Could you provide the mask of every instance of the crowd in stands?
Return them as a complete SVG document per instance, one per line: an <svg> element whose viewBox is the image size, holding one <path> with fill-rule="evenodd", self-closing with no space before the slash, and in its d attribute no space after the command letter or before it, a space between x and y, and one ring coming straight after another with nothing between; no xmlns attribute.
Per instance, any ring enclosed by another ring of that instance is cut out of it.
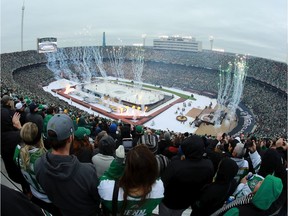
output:
<svg viewBox="0 0 288 216"><path fill-rule="evenodd" d="M285 139L281 138L271 141L257 138L251 134L233 138L222 132L215 137L195 135L187 132L182 134L170 131L152 130L141 125L133 126L122 122L106 121L96 116L69 116L67 110L59 111L54 106L47 107L33 101L28 105L29 99L14 101L12 97L5 95L1 99L1 154L9 176L12 180L21 184L24 193L29 197L32 202L53 215L102 215L101 211L113 213L115 206L113 199L118 200L116 210L120 215L141 214L151 215L153 210L159 205L159 215L181 215L187 208L192 207L191 215L232 215L236 212L257 215L270 215L277 211L282 215L287 214L287 157L287 143ZM15 111L14 106L20 108L19 103L24 104L26 114L25 123L21 125L19 112ZM115 198L113 194L116 186L120 194ZM126 145L129 140L131 145ZM232 195L234 200L230 200Z"/></svg>
<svg viewBox="0 0 288 216"><path fill-rule="evenodd" d="M218 93L218 68L221 64L223 69L228 62L233 62L236 55L204 51L203 53L190 53L174 51L159 51L148 48L145 52L145 63L142 78L144 82L150 83L155 85L185 89L194 89L197 91L209 91ZM287 133L286 127L287 125L287 93L285 93L287 88L287 65L283 63L254 57L249 57L247 60L248 69L247 76L253 78L246 80L243 93L242 102L253 111L256 118L257 125L256 134L261 137L269 137L280 136ZM34 51L28 51L1 55L1 67L2 71L1 82L1 90L2 94L6 92L13 92L14 95L19 97L27 96L33 98L42 103L47 104L56 104L60 107L67 108L76 112L76 109L42 90L42 87L54 80L54 74L42 63L46 61L45 55L38 54ZM131 61L127 61L123 66L124 74L127 79L133 79L133 77ZM104 66L108 75L113 75L111 67L109 65L109 61L105 61ZM273 86L276 90L262 84L263 82ZM125 56L130 60L129 52ZM271 113L278 113L272 116Z"/></svg>
<svg viewBox="0 0 288 216"><path fill-rule="evenodd" d="M218 210L214 215L237 212L253 213L253 215L269 215L280 209L280 213L287 214L287 157L287 145L286 141L287 127L287 103L286 84L287 68L281 63L255 58L248 59L254 64L248 67L254 80L246 80L243 97L243 101L253 112L256 118L257 127L253 135L245 134L241 137L230 137L224 133L217 137L205 136L201 137L188 133L179 133L171 131L154 130L138 125L130 125L97 116L90 115L43 91L42 87L54 80L54 74L45 67L45 56L32 51L1 55L1 155L10 178L14 181L21 184L23 191L33 202L54 215L79 215L79 211L85 211L85 215L100 214L99 202L102 202L104 211L113 212L113 187L119 182L118 211L125 215L142 210L149 215L158 204L159 206L159 215L181 215L187 208L192 207L192 215L209 215ZM148 49L142 81L161 86L213 91L217 89L218 66L234 59L233 54L204 53L188 55L183 52L159 51ZM68 170L70 178L79 179L71 185L60 184L47 186L47 173L41 173L37 167L36 159L42 158L42 166L54 166L68 163L72 170ZM129 166L131 157L136 161L138 154L147 155L147 162L152 155L156 156L153 164L135 162L135 167ZM144 178L140 170L148 165L157 170L157 175L152 175L151 179ZM251 187L247 176L249 172L263 184ZM264 201L268 206L258 205L260 193L273 193L274 197L267 196ZM133 76L129 60L123 65L129 79ZM84 173L70 176L76 166L81 166ZM265 82L279 89L275 91L257 81L262 81L265 76ZM70 188L79 186L78 180L85 185L74 193ZM141 198L134 200L140 208L133 209L132 201L135 196ZM229 205L226 200L232 195L237 198ZM75 203L77 193L81 195L83 202ZM22 132L26 130L31 133L31 137L25 137ZM138 179L129 186L128 177ZM155 195L155 200L146 200L150 195ZM30 168L24 159L28 155ZM60 200L70 196L65 204ZM71 121L74 127L63 124ZM83 178L86 172L90 173L87 179ZM66 121L56 120L57 115ZM245 205L239 206L240 199ZM215 205L208 206L213 200ZM16 159L14 153L19 150ZM195 168L195 172L186 172ZM220 194L214 197L210 194ZM106 66L109 75L109 66ZM59 128L53 131L54 126ZM263 64L258 64L257 59ZM75 200L70 199L75 196Z"/></svg>

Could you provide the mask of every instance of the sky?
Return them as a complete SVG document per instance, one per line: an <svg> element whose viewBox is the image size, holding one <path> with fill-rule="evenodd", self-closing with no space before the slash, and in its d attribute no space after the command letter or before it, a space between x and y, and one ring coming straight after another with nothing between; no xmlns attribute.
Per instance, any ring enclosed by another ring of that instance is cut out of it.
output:
<svg viewBox="0 0 288 216"><path fill-rule="evenodd" d="M153 46L153 40L163 35L169 35L192 36L201 41L204 49L210 49L209 37L213 35L213 49L217 49L235 53L257 56L280 61L287 63L287 14L288 8L286 0L243 0L239 1L223 0L123 0L83 0L79 1L71 0L1 0L1 53L21 51L21 21L22 7L24 2L23 37L23 50L35 50L37 37L58 37L58 47L102 45L102 32L106 32L106 45L129 45L143 43L143 35L145 35L145 45Z"/></svg>

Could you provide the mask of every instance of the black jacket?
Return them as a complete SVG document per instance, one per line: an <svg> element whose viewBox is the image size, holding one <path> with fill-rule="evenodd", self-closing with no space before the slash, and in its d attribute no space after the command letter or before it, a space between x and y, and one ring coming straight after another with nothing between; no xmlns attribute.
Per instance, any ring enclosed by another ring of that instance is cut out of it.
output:
<svg viewBox="0 0 288 216"><path fill-rule="evenodd" d="M193 210L191 214L193 216L199 215L203 216L210 215L218 209L221 208L230 195L232 195L235 190L237 186L237 182L234 178L238 171L238 167L235 161L229 158L224 158L220 163L216 174L215 181L212 183L207 185L202 189L199 201L193 206Z"/></svg>
<svg viewBox="0 0 288 216"><path fill-rule="evenodd" d="M193 160L187 159L185 160L173 160L168 166L162 176L162 180L164 184L165 189L163 202L165 206L171 209L186 209L198 199L199 199L201 189L205 185L211 182L213 177L213 166L212 162L208 159Z"/></svg>

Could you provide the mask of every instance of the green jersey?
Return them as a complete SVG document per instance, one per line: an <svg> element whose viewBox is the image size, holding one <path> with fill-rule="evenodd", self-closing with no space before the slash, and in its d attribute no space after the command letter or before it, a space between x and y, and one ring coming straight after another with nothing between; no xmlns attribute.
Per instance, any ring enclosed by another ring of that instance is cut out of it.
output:
<svg viewBox="0 0 288 216"><path fill-rule="evenodd" d="M123 215L143 216L147 216L152 215L153 210L157 207L161 201L164 195L164 188L163 183L159 178L153 185L151 191L143 202L140 197L128 196L127 199L128 202ZM111 164L109 168L100 179L100 183L98 187L98 191L100 196L102 200L103 205L112 213L112 204L113 192L115 181L114 179L120 177L123 172L124 166L117 161L117 159L114 159ZM120 186L118 194L118 200L117 204L118 214L122 209L124 201L124 191Z"/></svg>

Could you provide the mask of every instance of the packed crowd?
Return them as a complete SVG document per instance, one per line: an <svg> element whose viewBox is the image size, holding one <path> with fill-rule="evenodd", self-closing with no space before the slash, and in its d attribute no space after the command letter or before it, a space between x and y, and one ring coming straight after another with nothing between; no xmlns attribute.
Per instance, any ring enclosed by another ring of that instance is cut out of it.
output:
<svg viewBox="0 0 288 216"><path fill-rule="evenodd" d="M46 61L45 56L32 51L1 55L1 153L8 175L12 180L21 184L23 191L33 203L40 207L54 215L98 215L117 212L123 215L152 214L153 209L159 205L159 215L181 215L184 210L191 206L192 210L191 215L230 215L236 212L257 215L269 215L276 211L283 215L287 214L287 175L285 169L287 165L287 144L285 139L287 123L287 95L282 92L287 89L282 80L286 80L287 70L282 63L259 59L262 63L258 64L255 57L247 60L253 63L250 67L252 80L247 80L244 89L243 101L255 114L257 127L253 135L245 134L241 137L231 137L224 133L216 137L206 136L201 137L188 133L179 133L171 131L154 130L138 125L129 125L86 113L43 91L42 87L54 80L54 75L45 65ZM217 89L218 66L233 60L235 55L209 52L188 54L181 52L147 50L145 56L146 60L143 75L143 81L161 86L213 91ZM133 78L130 60L124 63L127 78ZM5 192L6 201L17 195L1 186L1 191ZM280 89L276 92L260 82L266 76L265 82ZM115 211L115 199L113 195L115 188L119 190L118 203ZM109 62L105 62L105 67L108 73L112 74ZM19 209L15 207L5 210L10 211ZM263 194L274 194L274 196L263 196ZM231 202L230 196L236 199ZM239 203L246 204L239 207Z"/></svg>
<svg viewBox="0 0 288 216"><path fill-rule="evenodd" d="M144 82L151 83L157 85L185 89L193 89L197 91L209 91L217 93L218 87L218 68L221 64L223 69L228 62L234 61L235 55L231 54L205 51L201 53L189 53L183 52L159 51L147 48L145 52L145 63L142 78ZM287 64L254 57L248 57L248 76L252 79L247 79L245 84L242 102L253 111L256 118L257 126L255 133L260 137L278 137L287 133L287 105L286 83L287 69ZM63 108L67 108L77 113L81 111L71 106L43 91L42 87L54 80L55 75L44 64L46 60L44 55L38 54L34 51L28 51L1 55L1 67L2 71L1 82L1 93L9 92L18 97L28 96L33 98L41 103L50 104L56 104ZM130 79L134 78L132 71L131 61L127 61L123 66L125 78ZM104 67L109 75L113 75L113 70L109 64L109 61L104 61ZM125 55L127 59L131 59L133 49L126 48L127 52ZM269 85L273 86L277 89L270 89ZM272 116L271 113L278 113ZM102 75L97 71L99 76ZM265 82L262 78L265 77Z"/></svg>
<svg viewBox="0 0 288 216"><path fill-rule="evenodd" d="M286 139L281 138L273 140L261 139L249 134L238 137L231 137L225 133L219 133L217 137L205 136L201 137L190 133L177 133L170 131L152 130L141 125L129 125L122 122L108 121L93 115L87 116L80 113L76 117L67 110L61 110L54 105L37 104L34 100L27 97L15 100L9 94L1 97L1 155L10 179L22 185L23 193L27 196L26 201L12 202L19 194L1 187L3 199L6 203L10 203L9 208L4 208L6 215L18 215L21 208L22 214L28 215L40 208L47 213L54 215L152 215L153 210L159 205L159 216L180 215L188 208L192 208L191 215L271 215L276 212L280 215L287 215L287 144ZM27 198L32 201L27 204ZM31 205L29 210L26 205Z"/></svg>

